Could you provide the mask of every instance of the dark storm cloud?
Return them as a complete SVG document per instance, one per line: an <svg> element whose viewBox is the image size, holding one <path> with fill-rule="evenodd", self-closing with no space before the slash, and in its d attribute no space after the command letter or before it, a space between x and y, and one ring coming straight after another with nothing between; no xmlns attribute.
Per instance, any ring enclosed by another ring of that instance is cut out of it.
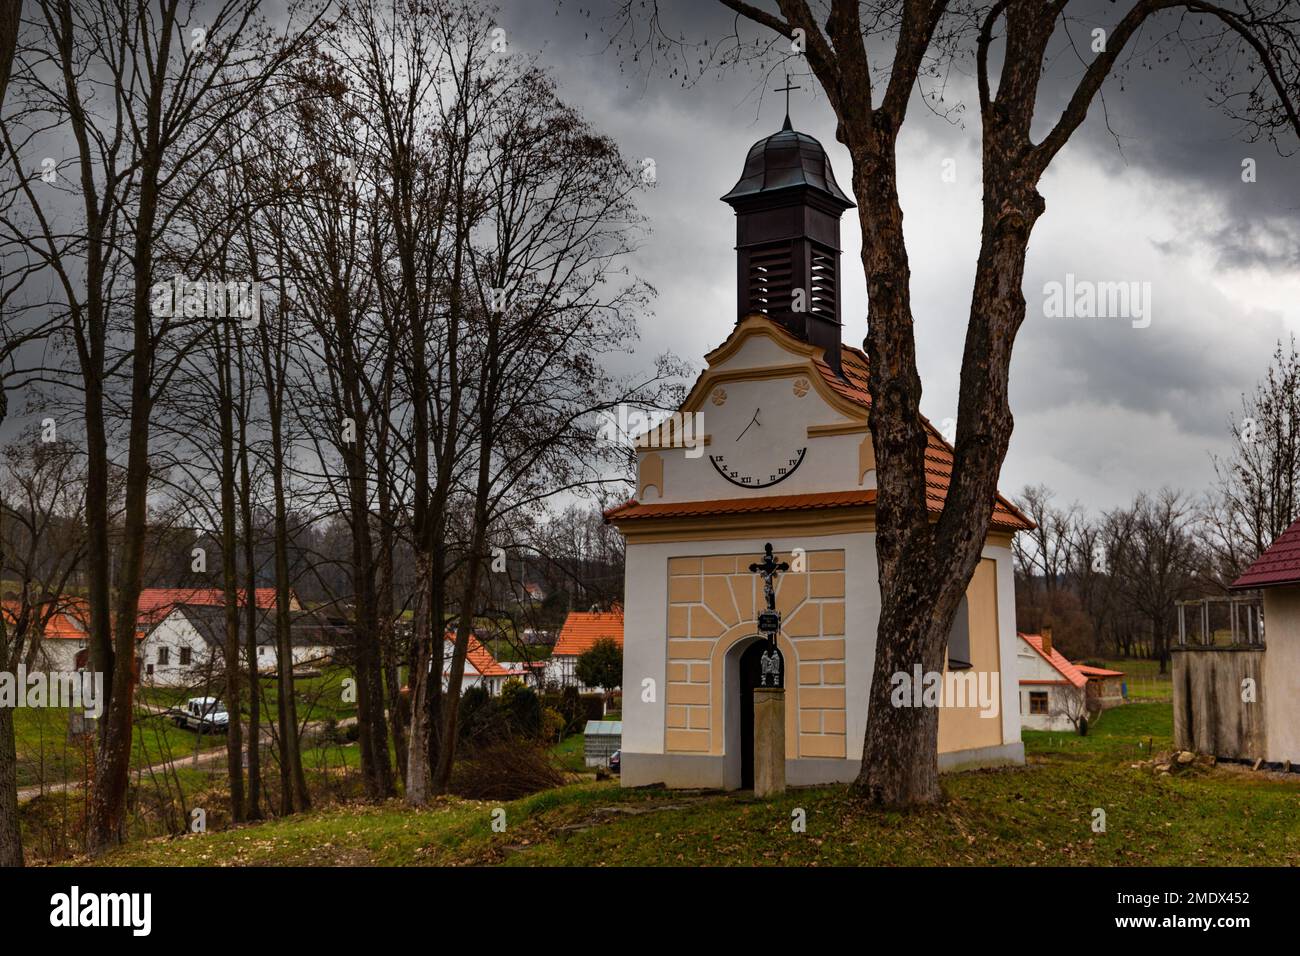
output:
<svg viewBox="0 0 1300 956"><path fill-rule="evenodd" d="M1105 87L1105 111L1099 103L1041 184L1048 210L1035 230L1024 282L1029 314L1016 345L1011 394L1017 425L1001 485L1009 492L1039 480L1056 486L1062 498L1106 508L1163 482L1196 491L1210 482L1209 454L1225 449L1228 417L1266 369L1274 344L1300 322L1300 158L1281 159L1268 143L1244 143L1241 129L1206 102L1205 88L1170 63L1152 71L1136 68ZM651 231L630 266L659 291L635 354L623 359L630 371L666 349L696 363L725 337L735 320L734 216L718 198L734 184L750 144L780 127L785 66L773 54L751 66L706 74L684 86L661 57L653 70L612 18L616 0L504 0L499 13L515 52L535 56L597 130L613 137L630 161L654 160L658 180L641 201ZM955 122L914 103L900 140L899 161L925 412L936 421L955 414L960 360L980 231L979 119L970 64L965 62L949 76L946 105L966 103ZM1088 281L1149 281L1155 309L1150 327L1138 329L1122 319L1064 320L1045 316L1042 289L1069 274ZM790 103L795 126L823 141L844 190L850 185L848 152L834 140L834 117L815 81L804 75ZM716 44L731 32L733 18L714 0L660 2L665 31ZM857 220L851 211L843 221L845 341L861 344L867 308ZM1082 68L1063 41L1043 86L1039 125L1054 122ZM1075 41L1085 51L1090 26L1114 24L1128 4L1075 0ZM1256 182L1242 182L1242 161L1255 160ZM955 163L957 182L941 180L944 161Z"/></svg>
<svg viewBox="0 0 1300 956"><path fill-rule="evenodd" d="M1291 290L1300 293L1300 161L1280 158L1268 143L1245 143L1239 128L1205 101L1206 89L1171 65L1148 71L1135 64L1122 82L1112 82L1042 184L1049 209L1036 230L1024 283L1030 310L1013 359L1012 398L1018 424L1002 483L1009 491L1039 480L1055 484L1063 496L1105 508L1163 482L1197 491L1208 483L1210 454L1225 448L1228 417L1265 370L1274 344L1300 322ZM539 49L569 98L633 157L655 157L660 180L643 205L654 230L635 266L661 293L643 338L643 352L669 348L694 361L723 338L734 320L734 218L716 198L733 183L750 142L778 127L784 104L770 92L762 105L756 84L774 90L785 76L772 57L762 67L711 74L683 90L680 80L630 61L629 51L606 48L614 3L590 3L591 12L567 3L509 3L502 16L525 48ZM979 123L968 63L953 72L947 89L948 105L965 96L965 110L956 123L915 104L900 142L900 184L906 216L925 411L936 421L953 414L979 229ZM1150 282L1154 309L1151 326L1138 329L1123 319L1063 320L1044 316L1042 288L1069 273L1086 280ZM811 78L791 102L796 126L822 139L844 188L850 180L847 153L835 142L832 113ZM859 230L852 212L844 219L845 340L858 344L865 330L865 287L858 262ZM721 38L729 32L732 18L712 2L661 3L663 25L674 36ZM1044 84L1038 124L1054 122L1082 68L1062 40ZM1085 56L1090 27L1114 25L1126 4L1074 3L1073 37ZM940 163L955 160L958 183L940 182ZM1242 161L1255 160L1256 183L1242 182Z"/></svg>

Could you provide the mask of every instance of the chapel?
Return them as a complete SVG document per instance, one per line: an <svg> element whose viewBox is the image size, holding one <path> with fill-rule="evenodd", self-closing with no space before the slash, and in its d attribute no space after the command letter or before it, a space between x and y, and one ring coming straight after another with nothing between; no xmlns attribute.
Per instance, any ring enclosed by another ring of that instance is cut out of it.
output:
<svg viewBox="0 0 1300 956"><path fill-rule="evenodd" d="M736 218L737 311L724 340L712 351L678 413L637 442L636 497L606 514L626 541L621 781L625 787L658 783L681 788L749 788L754 782L754 690L766 679L757 620L765 605L762 578L749 570L769 543L790 569L774 580L784 694L785 779L791 786L850 781L859 772L880 605L875 551L875 459L868 427L867 359L863 352L841 341L840 218L854 204L836 182L827 153L817 139L793 129L787 116L783 129L753 144L736 185L722 197ZM996 706L945 706L940 713L939 758L941 770L1023 763L1018 687L1012 536L1031 525L1015 507L999 495L982 556L953 626L947 668L979 675L991 685ZM938 514L951 472L952 449L929 424L926 465L930 505Z"/></svg>

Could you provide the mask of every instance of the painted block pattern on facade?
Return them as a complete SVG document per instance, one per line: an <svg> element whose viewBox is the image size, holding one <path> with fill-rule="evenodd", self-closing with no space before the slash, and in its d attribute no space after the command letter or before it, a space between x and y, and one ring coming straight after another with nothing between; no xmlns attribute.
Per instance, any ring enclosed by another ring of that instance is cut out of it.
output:
<svg viewBox="0 0 1300 956"><path fill-rule="evenodd" d="M756 634L756 618L763 605L761 582L747 567L756 559L752 553L671 558L668 563L668 628L665 750L671 753L723 753L724 675L727 648ZM787 708L787 757L846 757L845 639L845 551L837 549L810 552L803 556L803 570L787 572L780 577L775 602L784 622L780 638L786 666ZM795 564L790 554L781 554L777 558Z"/></svg>

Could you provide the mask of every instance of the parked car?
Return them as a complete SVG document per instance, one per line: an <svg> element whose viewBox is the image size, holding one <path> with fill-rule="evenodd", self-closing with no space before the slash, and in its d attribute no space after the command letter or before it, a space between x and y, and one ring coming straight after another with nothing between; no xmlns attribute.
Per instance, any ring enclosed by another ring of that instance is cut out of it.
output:
<svg viewBox="0 0 1300 956"><path fill-rule="evenodd" d="M188 699L183 708L173 709L172 718L178 726L204 733L227 733L229 725L229 714L219 700L213 697L197 697Z"/></svg>
<svg viewBox="0 0 1300 956"><path fill-rule="evenodd" d="M621 767L621 750L617 750L610 756L609 768L612 773L620 773Z"/></svg>

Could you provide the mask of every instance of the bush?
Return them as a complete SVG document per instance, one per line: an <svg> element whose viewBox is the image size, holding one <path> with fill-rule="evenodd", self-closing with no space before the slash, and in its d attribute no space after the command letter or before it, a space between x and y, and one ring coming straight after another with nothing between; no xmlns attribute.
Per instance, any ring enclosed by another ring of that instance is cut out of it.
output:
<svg viewBox="0 0 1300 956"><path fill-rule="evenodd" d="M566 778L547 748L534 742L515 741L495 743L478 748L473 754L457 762L453 770L451 789L454 794L471 799L490 800L513 800L547 789L563 785Z"/></svg>
<svg viewBox="0 0 1300 956"><path fill-rule="evenodd" d="M590 648L579 655L575 665L575 675L584 686L598 687L607 692L621 686L623 667L623 654L621 645L612 638L599 638Z"/></svg>
<svg viewBox="0 0 1300 956"><path fill-rule="evenodd" d="M461 697L457 736L459 743L470 748L495 743L507 739L510 735L508 718L498 702L492 698L486 688L480 684L466 690Z"/></svg>
<svg viewBox="0 0 1300 956"><path fill-rule="evenodd" d="M577 686L566 686L561 693L561 705L559 709L566 721L566 733L572 733L581 730L585 718L579 692Z"/></svg>
<svg viewBox="0 0 1300 956"><path fill-rule="evenodd" d="M559 742L564 735L566 728L566 722L562 714L556 709L552 707L544 707L542 711L542 739L548 742Z"/></svg>
<svg viewBox="0 0 1300 956"><path fill-rule="evenodd" d="M582 713L581 719L584 726L587 720L603 720L605 708L605 698L600 694L581 695Z"/></svg>
<svg viewBox="0 0 1300 956"><path fill-rule="evenodd" d="M542 704L536 692L517 679L511 679L503 686L499 704L507 716L511 731L517 736L536 739L542 732Z"/></svg>

